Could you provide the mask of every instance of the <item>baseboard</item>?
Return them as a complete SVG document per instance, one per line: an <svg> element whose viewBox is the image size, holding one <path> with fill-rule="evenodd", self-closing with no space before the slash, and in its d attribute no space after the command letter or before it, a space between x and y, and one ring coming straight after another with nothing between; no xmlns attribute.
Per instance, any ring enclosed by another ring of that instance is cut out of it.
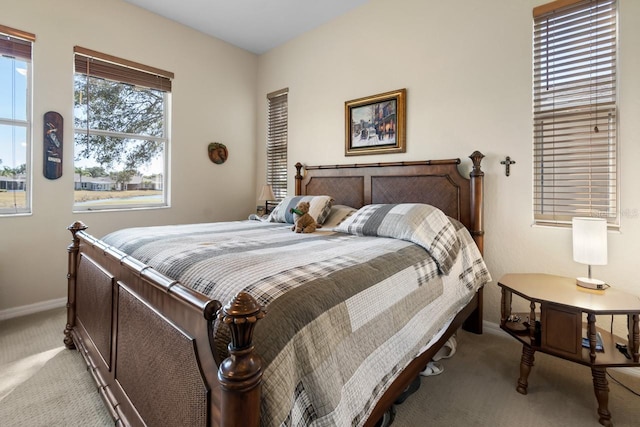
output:
<svg viewBox="0 0 640 427"><path fill-rule="evenodd" d="M0 310L0 321L8 319L22 316L44 311L57 308L64 307L67 302L67 297L56 299L32 304L3 310Z"/></svg>

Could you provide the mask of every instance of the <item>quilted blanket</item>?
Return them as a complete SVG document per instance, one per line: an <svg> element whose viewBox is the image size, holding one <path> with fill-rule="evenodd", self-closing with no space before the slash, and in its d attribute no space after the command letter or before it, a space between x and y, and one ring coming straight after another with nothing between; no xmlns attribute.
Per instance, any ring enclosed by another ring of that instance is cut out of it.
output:
<svg viewBox="0 0 640 427"><path fill-rule="evenodd" d="M297 426L362 425L378 400L396 377L434 335L468 303L477 289L491 279L475 244L466 230L457 223L452 229L457 241L456 253L446 275L442 274L434 257L423 247L401 238L359 235L326 230L310 234L291 233L289 224L241 221L236 222L169 226L126 229L109 234L103 240L187 286L224 304L240 291L247 291L266 307L267 315L256 327L254 338L255 347L264 360L262 422L266 426L288 425ZM226 328L222 327L216 332L222 349L226 347Z"/></svg>

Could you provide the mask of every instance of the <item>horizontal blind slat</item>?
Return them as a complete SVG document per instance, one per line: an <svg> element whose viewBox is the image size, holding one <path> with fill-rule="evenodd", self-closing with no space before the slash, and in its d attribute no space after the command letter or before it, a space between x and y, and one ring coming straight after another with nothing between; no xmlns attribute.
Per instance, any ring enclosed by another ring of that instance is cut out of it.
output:
<svg viewBox="0 0 640 427"><path fill-rule="evenodd" d="M75 52L75 73L83 74L105 79L149 88L167 92L171 92L172 85L170 78L133 68L128 66L105 61Z"/></svg>
<svg viewBox="0 0 640 427"><path fill-rule="evenodd" d="M12 37L7 36L0 38L0 55L27 60L31 60L32 56L32 42L26 41Z"/></svg>

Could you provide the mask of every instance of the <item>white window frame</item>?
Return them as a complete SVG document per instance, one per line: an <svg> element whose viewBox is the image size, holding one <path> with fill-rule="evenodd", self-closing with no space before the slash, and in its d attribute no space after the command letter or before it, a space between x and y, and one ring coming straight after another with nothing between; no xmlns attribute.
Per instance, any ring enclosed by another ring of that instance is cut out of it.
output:
<svg viewBox="0 0 640 427"><path fill-rule="evenodd" d="M25 120L21 120L5 117L0 117L0 125L16 128L21 128L25 130L26 146L24 188L25 186L25 202L24 207L0 208L0 216L9 216L30 215L32 212L32 106L32 90L33 86L32 73L32 62L33 60L32 47L36 39L35 35L27 32L0 25L0 38L10 42L27 43L31 44L31 52L28 59L25 55L15 56L12 54L3 54L3 56L26 62L26 79ZM0 165L1 168L6 165Z"/></svg>
<svg viewBox="0 0 640 427"><path fill-rule="evenodd" d="M155 75L169 81L169 90L163 91L163 137L125 133L100 129L74 128L74 134L84 134L111 137L125 139L157 141L163 145L162 203L127 203L119 204L115 203L93 204L77 204L74 197L73 212L97 211L114 210L118 211L140 209L151 209L164 208L170 206L169 165L170 141L170 104L171 100L170 81L173 77L173 73L168 72L112 56L76 46L74 52L84 58L96 59L100 61L114 64L123 68L130 68L135 72L141 72ZM106 78L111 81L120 84L132 84L121 80ZM75 71L73 76L82 75L86 75L86 73ZM76 190L74 181L74 192ZM147 87L141 86L144 90Z"/></svg>

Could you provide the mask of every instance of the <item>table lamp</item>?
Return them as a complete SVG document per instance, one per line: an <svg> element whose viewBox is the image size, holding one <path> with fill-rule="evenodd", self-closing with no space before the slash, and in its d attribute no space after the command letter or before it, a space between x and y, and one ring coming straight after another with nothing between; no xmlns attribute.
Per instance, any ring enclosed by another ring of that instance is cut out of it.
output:
<svg viewBox="0 0 640 427"><path fill-rule="evenodd" d="M572 220L573 236L573 259L577 262L588 265L588 277L578 277L576 283L580 286L592 289L606 289L608 286L604 281L592 278L591 269L591 265L606 265L608 261L607 248L607 221L603 218L581 217L574 217Z"/></svg>
<svg viewBox="0 0 640 427"><path fill-rule="evenodd" d="M270 200L274 200L275 198L271 185L267 185L269 184L263 186L258 200L262 201L263 199L265 202L265 214L268 214L268 201Z"/></svg>

